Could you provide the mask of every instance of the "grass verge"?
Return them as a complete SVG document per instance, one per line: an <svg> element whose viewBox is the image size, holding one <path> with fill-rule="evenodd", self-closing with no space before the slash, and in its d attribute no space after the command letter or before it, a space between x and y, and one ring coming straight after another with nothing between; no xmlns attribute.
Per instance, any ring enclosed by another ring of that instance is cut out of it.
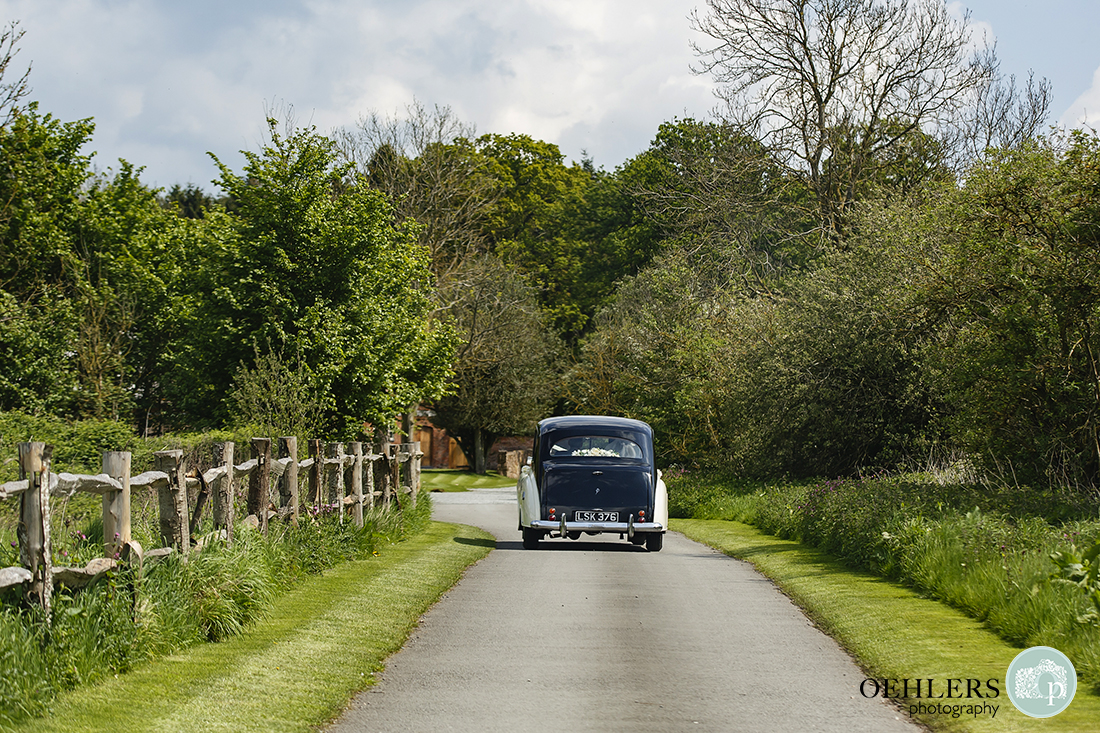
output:
<svg viewBox="0 0 1100 733"><path fill-rule="evenodd" d="M1019 651L964 614L935 601L923 598L906 587L870 574L853 571L825 553L794 541L780 539L735 521L673 519L670 528L732 556L751 562L760 572L770 578L818 624L852 654L871 677L895 679L935 679L942 690L948 679L998 679L1000 696L983 700L934 700L939 703L970 704L988 703L999 707L995 717L924 715L916 718L936 731L1024 731L1075 732L1096 729L1100 716L1100 698L1080 686L1069 709L1052 718L1037 720L1019 713L1008 698L1003 683L1008 666Z"/></svg>
<svg viewBox="0 0 1100 733"><path fill-rule="evenodd" d="M227 642L201 645L144 666L128 674L60 696L48 717L29 720L20 731L311 731L338 713L354 693L370 685L386 658L401 647L422 613L456 582L467 567L489 553L495 543L489 534L471 527L433 522L425 532L385 548L379 556L349 562L306 580L280 599L272 613Z"/></svg>
<svg viewBox="0 0 1100 733"><path fill-rule="evenodd" d="M483 476L464 469L424 469L421 474L422 490L451 492L475 489L513 487L517 484L515 480L492 471Z"/></svg>

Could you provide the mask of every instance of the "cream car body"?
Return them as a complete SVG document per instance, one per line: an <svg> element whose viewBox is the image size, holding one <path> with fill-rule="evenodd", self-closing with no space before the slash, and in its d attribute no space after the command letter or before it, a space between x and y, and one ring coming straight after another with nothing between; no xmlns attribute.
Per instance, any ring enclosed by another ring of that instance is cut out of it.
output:
<svg viewBox="0 0 1100 733"><path fill-rule="evenodd" d="M651 551L660 551L668 524L667 489L655 464L652 429L644 422L624 418L593 416L567 416L545 419L539 425L532 458L522 470L517 485L519 521L524 547L534 550L544 538L578 538L583 534L616 533L633 544L643 545Z"/></svg>

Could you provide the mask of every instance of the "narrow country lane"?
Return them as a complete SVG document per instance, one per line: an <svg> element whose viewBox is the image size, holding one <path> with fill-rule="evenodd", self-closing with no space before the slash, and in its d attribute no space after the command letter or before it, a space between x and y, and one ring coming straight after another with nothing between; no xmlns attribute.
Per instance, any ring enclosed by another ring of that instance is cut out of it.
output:
<svg viewBox="0 0 1100 733"><path fill-rule="evenodd" d="M901 713L877 699L865 700L857 690L864 675L831 638L817 630L785 596L749 566L670 532L661 553L651 553L609 536L544 541L538 551L522 550L513 489L434 495L436 519L479 526L497 536L497 549L471 570L425 617L403 650L391 659L377 686L358 696L329 732L420 731L759 731L917 731Z"/></svg>

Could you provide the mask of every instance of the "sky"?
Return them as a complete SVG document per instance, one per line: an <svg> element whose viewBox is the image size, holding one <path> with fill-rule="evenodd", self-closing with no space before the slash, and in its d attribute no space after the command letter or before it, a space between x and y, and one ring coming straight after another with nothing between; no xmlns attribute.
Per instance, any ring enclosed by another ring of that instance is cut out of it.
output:
<svg viewBox="0 0 1100 733"><path fill-rule="evenodd" d="M0 0L0 23L18 20L24 33L13 69L31 67L30 86L40 109L64 121L93 117L96 127L89 151L99 172L117 171L119 157L143 169L142 181L160 187L191 184L213 193L217 171L209 152L238 172L244 164L240 150L258 151L263 145L266 114L291 109L297 124L311 124L323 133L350 126L372 112L399 118L410 103L445 106L480 133L523 133L558 145L568 161L588 156L597 166L612 169L647 148L661 122L678 117L707 118L717 106L710 78L693 74L691 40L702 41L691 29L687 15L704 0ZM1053 83L1052 123L1070 127L1089 122L1100 129L1100 3L1095 0L966 0L949 4L960 15L967 9L977 32L995 42L1003 73L1025 78L1031 71Z"/></svg>

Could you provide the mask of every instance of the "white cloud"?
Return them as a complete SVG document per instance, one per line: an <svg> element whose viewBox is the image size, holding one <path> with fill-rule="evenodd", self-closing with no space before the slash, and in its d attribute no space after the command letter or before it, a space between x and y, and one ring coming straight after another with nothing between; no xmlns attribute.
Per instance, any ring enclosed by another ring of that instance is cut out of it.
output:
<svg viewBox="0 0 1100 733"><path fill-rule="evenodd" d="M263 137L265 107L291 104L299 120L325 131L351 124L371 110L393 115L414 100L447 106L481 132L521 133L559 144L567 158L578 159L586 149L598 165L614 166L645 149L661 122L685 114L704 117L713 105L709 80L692 76L687 15L698 0L437 0L196 0L186 3L151 3L134 0L0 0L0 17L20 18L25 34L20 61L33 61L31 84L42 109L65 120L94 117L98 166L112 166L119 156L146 168L145 180L163 186L190 181L204 186L217 173L206 152L237 168L240 148L256 150Z"/></svg>
<svg viewBox="0 0 1100 733"><path fill-rule="evenodd" d="M970 34L969 47L970 51L976 51L991 47L996 43L996 35L993 30L992 24L986 21L976 19L964 2L955 1L948 4L948 11L953 18L960 22L967 18L967 14L971 13L968 21Z"/></svg>
<svg viewBox="0 0 1100 733"><path fill-rule="evenodd" d="M1085 128L1100 129L1100 67L1094 73L1091 87L1078 97L1066 110L1061 116L1060 124L1068 128Z"/></svg>

